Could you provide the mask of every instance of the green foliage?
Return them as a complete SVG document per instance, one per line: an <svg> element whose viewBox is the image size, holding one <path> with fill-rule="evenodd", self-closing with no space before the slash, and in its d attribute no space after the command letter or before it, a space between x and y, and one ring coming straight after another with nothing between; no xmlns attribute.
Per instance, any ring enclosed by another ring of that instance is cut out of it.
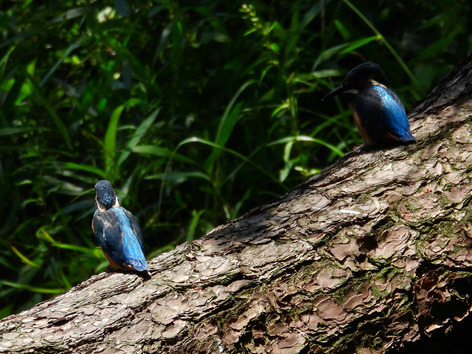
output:
<svg viewBox="0 0 472 354"><path fill-rule="evenodd" d="M408 107L430 90L435 80L463 58L471 48L466 15L470 6L466 1L401 3L332 1L282 1L270 5L264 2L190 1L169 0L96 2L78 1L11 2L1 7L0 108L0 202L2 213L0 263L2 267L0 317L31 307L34 303L65 290L107 266L89 225L94 208L93 185L101 178L111 179L122 203L140 219L148 257L200 236L215 226L286 192L347 152L361 140L343 103L322 104L321 98L352 67L366 60L379 62Z"/></svg>

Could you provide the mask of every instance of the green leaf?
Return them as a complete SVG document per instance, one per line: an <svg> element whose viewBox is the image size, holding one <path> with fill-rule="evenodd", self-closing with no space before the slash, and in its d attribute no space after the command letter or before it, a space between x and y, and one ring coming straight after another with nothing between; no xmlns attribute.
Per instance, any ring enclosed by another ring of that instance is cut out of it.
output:
<svg viewBox="0 0 472 354"><path fill-rule="evenodd" d="M69 57L70 53L81 46L84 40L85 39L81 38L70 45L69 46L61 57L54 65L46 74L43 78L39 84L39 87L43 87L44 85L50 77L58 68L63 62L66 57Z"/></svg>
<svg viewBox="0 0 472 354"><path fill-rule="evenodd" d="M19 134L27 133L31 132L50 131L49 129L41 127L12 127L10 128L6 128L0 129L0 136L5 136Z"/></svg>
<svg viewBox="0 0 472 354"><path fill-rule="evenodd" d="M201 216L205 213L205 210L199 210L198 212L194 210L192 210L192 217L187 231L186 240L188 242L194 240L195 236L195 231Z"/></svg>
<svg viewBox="0 0 472 354"><path fill-rule="evenodd" d="M232 98L230 102L226 108L219 125L215 140L215 146L225 146L235 126L240 114L242 103L235 104L237 99L245 89L249 86L255 82L249 81L243 84ZM214 168L214 162L220 153L220 149L213 149L212 153L206 161L205 164L205 168L210 171Z"/></svg>
<svg viewBox="0 0 472 354"><path fill-rule="evenodd" d="M39 268L39 265L35 263L28 258L19 251L15 246L11 245L10 246L10 247L17 256L25 263L33 267L38 268Z"/></svg>
<svg viewBox="0 0 472 354"><path fill-rule="evenodd" d="M342 22L337 19L334 22L335 25L338 30L345 41L346 41L350 40L351 36L351 32L348 29Z"/></svg>
<svg viewBox="0 0 472 354"><path fill-rule="evenodd" d="M146 176L145 179L150 180L155 180L153 179L159 180L172 181L178 183L182 183L186 181L190 178L198 178L210 181L210 177L206 174L198 171L186 171L184 172L172 172L162 173Z"/></svg>
<svg viewBox="0 0 472 354"><path fill-rule="evenodd" d="M317 143L322 145L328 148L332 151L337 155L341 157L345 154L339 149L333 145L321 139L314 138L307 136L289 136L291 137L287 137L280 139L279 139L268 144L268 146L271 146L281 144L286 144L290 142L308 142Z"/></svg>
<svg viewBox="0 0 472 354"><path fill-rule="evenodd" d="M66 290L65 288L47 288L32 286L27 284L17 283L5 280L0 280L0 284L12 287L29 291L37 293L52 294L58 294Z"/></svg>
<svg viewBox="0 0 472 354"><path fill-rule="evenodd" d="M90 165L81 164L68 162L64 162L63 164L62 162L62 168L66 169L79 170L85 172L89 172L94 174L98 176L103 179L106 178L106 172L100 169Z"/></svg>
<svg viewBox="0 0 472 354"><path fill-rule="evenodd" d="M145 136L149 129L151 128L155 121L161 108L157 108L145 119L143 121L138 127L135 131L131 139L127 142L127 148L120 155L117 162L117 167L120 167L125 160L127 159L131 152Z"/></svg>
<svg viewBox="0 0 472 354"><path fill-rule="evenodd" d="M104 146L105 150L105 166L106 176L110 176L112 170L115 166L116 146L117 133L119 120L125 105L121 105L113 110L106 133Z"/></svg>
<svg viewBox="0 0 472 354"><path fill-rule="evenodd" d="M372 36L370 37L363 38L348 43L344 43L330 48L323 51L318 57L313 67L313 71L320 63L331 60L333 57L342 55L350 52L369 43L378 39L378 36Z"/></svg>
<svg viewBox="0 0 472 354"><path fill-rule="evenodd" d="M372 36L370 37L362 38L358 40L352 42L348 44L348 46L339 52L339 55L343 55L347 53L353 52L355 50L372 42L378 39L378 37L376 36Z"/></svg>
<svg viewBox="0 0 472 354"><path fill-rule="evenodd" d="M69 149L73 148L72 147L71 139L68 130L62 120L56 112L55 109L48 100L43 94L42 90L40 88L36 83L33 77L24 69L24 73L28 78L33 88L39 99L49 114L49 115L59 130L61 134Z"/></svg>
<svg viewBox="0 0 472 354"><path fill-rule="evenodd" d="M139 146L135 146L131 148L131 151L135 153L144 155L148 154L150 155L169 158L169 159L192 164L198 164L194 160L190 158L183 155L179 154L164 147L157 146L153 145L141 145Z"/></svg>
<svg viewBox="0 0 472 354"><path fill-rule="evenodd" d="M210 141L196 137L192 137L184 140L180 143L177 149L187 144L194 143L200 143L231 154L237 157L244 162L249 164L254 167L265 175L271 180L286 189L286 187L277 180L270 172L266 170L261 166L254 163L249 159L245 156L235 151L216 144Z"/></svg>

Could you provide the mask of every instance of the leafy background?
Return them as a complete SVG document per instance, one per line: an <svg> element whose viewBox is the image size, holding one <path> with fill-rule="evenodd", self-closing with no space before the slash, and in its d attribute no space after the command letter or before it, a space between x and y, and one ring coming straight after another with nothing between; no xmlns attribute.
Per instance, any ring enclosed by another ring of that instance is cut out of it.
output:
<svg viewBox="0 0 472 354"><path fill-rule="evenodd" d="M383 67L408 110L431 90L433 85L472 50L469 24L470 4L466 1L318 1L298 0L235 2L218 0L80 1L4 1L0 5L0 204L2 219L0 226L0 318L28 308L38 302L66 290L108 266L89 227L94 209L94 183L103 178L111 179L123 205L137 215L142 226L148 258L205 234L212 228L278 196L320 171L361 142L343 99L324 103L320 100L353 66L370 59Z"/></svg>

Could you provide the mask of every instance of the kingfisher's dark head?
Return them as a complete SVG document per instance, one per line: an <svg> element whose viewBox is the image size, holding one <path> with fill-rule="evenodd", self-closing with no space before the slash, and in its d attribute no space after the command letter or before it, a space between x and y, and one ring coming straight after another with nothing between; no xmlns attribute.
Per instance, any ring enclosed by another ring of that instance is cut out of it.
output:
<svg viewBox="0 0 472 354"><path fill-rule="evenodd" d="M116 194L113 189L110 181L106 180L102 180L97 182L95 186L96 194L95 198L97 207L100 211L104 211L116 206L119 206L118 198L117 198Z"/></svg>
<svg viewBox="0 0 472 354"><path fill-rule="evenodd" d="M377 64L370 62L366 62L355 67L347 74L343 81L343 84L337 87L330 92L322 99L323 101L342 93L351 93L355 94L360 89L367 86L378 85L387 86L388 80L382 68Z"/></svg>

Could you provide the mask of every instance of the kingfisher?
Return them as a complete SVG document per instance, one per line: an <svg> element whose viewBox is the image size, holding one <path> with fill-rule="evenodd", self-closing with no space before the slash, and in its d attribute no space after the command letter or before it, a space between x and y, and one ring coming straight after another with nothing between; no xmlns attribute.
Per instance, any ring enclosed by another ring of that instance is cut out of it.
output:
<svg viewBox="0 0 472 354"><path fill-rule="evenodd" d="M136 219L131 212L120 206L117 196L113 189L110 181L106 180L101 180L95 184L96 195L95 197L96 209L92 222L92 229L98 239L100 246L110 265L122 269L132 270L145 273L150 276L149 269L143 251L142 235L141 230Z"/></svg>
<svg viewBox="0 0 472 354"><path fill-rule="evenodd" d="M349 105L357 127L362 137L367 144L377 146L414 143L416 141L410 130L409 124L404 106L397 94L392 90L387 87L388 81L386 75L380 66L372 62L366 62L355 67L348 73L344 79L342 84L334 89L325 96L322 101L342 93L346 93L351 94Z"/></svg>

